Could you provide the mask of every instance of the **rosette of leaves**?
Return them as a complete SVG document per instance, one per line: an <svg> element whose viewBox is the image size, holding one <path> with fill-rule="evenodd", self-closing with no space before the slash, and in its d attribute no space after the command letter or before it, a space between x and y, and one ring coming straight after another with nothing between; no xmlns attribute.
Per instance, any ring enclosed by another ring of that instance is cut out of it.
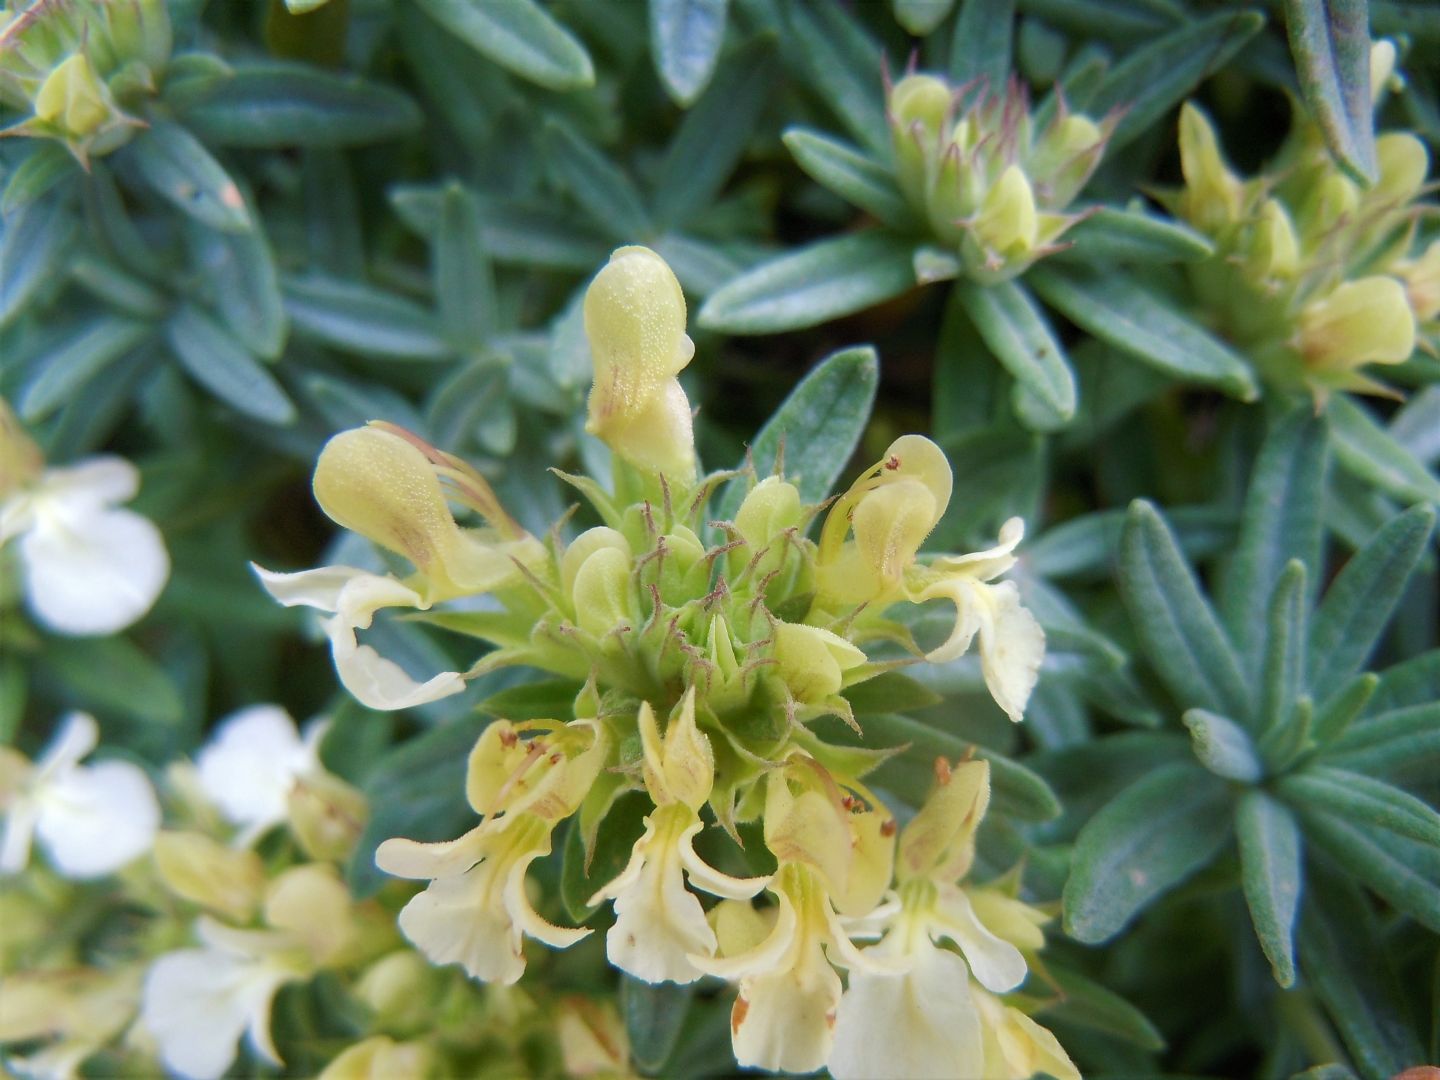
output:
<svg viewBox="0 0 1440 1080"><path fill-rule="evenodd" d="M804 126L787 129L785 142L805 173L864 212L856 228L766 261L731 280L709 298L698 316L702 326L732 334L759 334L811 326L880 304L930 282L951 281L954 303L979 344L1013 379L1013 405L1025 426L1050 431L1070 424L1077 409L1076 377L1049 308L1124 353L1178 380L1208 386L1249 401L1258 387L1242 358L1187 316L1183 301L1149 285L1159 267L1205 257L1211 245L1191 230L1138 208L1080 205L1074 210L1086 218L1062 236L1067 247L1002 280L977 280L938 239L904 190L881 78L882 46L840 8L796 4L787 8L791 55L808 88L842 121L854 143ZM1229 59L1264 23L1259 13L1238 9L1180 21L1114 65L1094 49L1082 49L1031 113L1031 129L1038 132L1064 110L1098 116L1121 109L1104 149L1111 156L1161 119L1191 88ZM950 85L1003 87L1011 70L1013 3L972 0L960 9L950 41L932 42Z"/></svg>
<svg viewBox="0 0 1440 1080"><path fill-rule="evenodd" d="M1155 900L1237 846L1240 883L1258 939L1279 985L1290 987L1302 973L1328 1011L1357 1064L1369 1075L1388 1075L1421 1060L1412 1032L1380 1021L1385 994L1357 1006L1349 986L1356 949L1336 951L1335 936L1364 932L1369 913L1354 926L1335 926L1334 912L1368 907L1353 889L1358 882L1396 912L1432 930L1440 929L1440 814L1407 787L1433 798L1440 743L1436 697L1440 652L1427 652L1378 674L1364 670L1430 541L1435 514L1423 505L1390 519L1345 563L1321 595L1327 433L1325 423L1300 409L1277 422L1259 453L1234 550L1221 566L1211 603L1161 513L1143 500L1131 505L1120 540L1119 586L1145 658L1189 731L1189 754L1179 736L1148 735L1144 744L1106 740L1084 749L1094 773L1132 778L1079 830L1064 896L1065 926L1069 935L1089 944L1112 939Z"/></svg>

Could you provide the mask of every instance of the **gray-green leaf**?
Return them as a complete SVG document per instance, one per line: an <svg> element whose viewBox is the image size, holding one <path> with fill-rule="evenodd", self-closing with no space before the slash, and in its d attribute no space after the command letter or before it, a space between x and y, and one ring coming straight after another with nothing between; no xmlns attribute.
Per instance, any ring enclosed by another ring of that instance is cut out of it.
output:
<svg viewBox="0 0 1440 1080"><path fill-rule="evenodd" d="M1301 860L1301 834L1297 823L1288 808L1259 789L1244 792L1237 805L1236 828L1241 861L1242 887L1257 936L1278 983L1283 987L1292 986L1295 978L1294 943L1295 920L1304 878Z"/></svg>
<svg viewBox="0 0 1440 1080"><path fill-rule="evenodd" d="M728 0L649 0L649 15L651 48L657 70L672 98L682 106L688 106L695 100L711 78L725 33Z"/></svg>
<svg viewBox="0 0 1440 1080"><path fill-rule="evenodd" d="M552 90L562 91L591 86L595 80L593 64L583 45L533 0L506 0L502 4L490 0L418 0L419 6L450 32L490 60L525 79Z"/></svg>
<svg viewBox="0 0 1440 1080"><path fill-rule="evenodd" d="M1370 32L1367 0L1284 0L1287 29L1302 94L1334 158L1361 183L1371 183L1377 176L1372 102L1370 88Z"/></svg>

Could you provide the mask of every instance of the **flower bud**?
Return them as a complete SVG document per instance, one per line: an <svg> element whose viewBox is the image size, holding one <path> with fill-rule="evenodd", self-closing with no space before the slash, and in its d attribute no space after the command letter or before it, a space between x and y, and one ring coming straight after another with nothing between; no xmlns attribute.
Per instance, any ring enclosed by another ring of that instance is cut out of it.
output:
<svg viewBox="0 0 1440 1080"><path fill-rule="evenodd" d="M419 1031L428 1026L436 982L434 969L420 954L410 949L400 949L384 956L369 967L360 978L356 986L356 995L378 1016L383 1017L387 1028L399 1032Z"/></svg>
<svg viewBox="0 0 1440 1080"><path fill-rule="evenodd" d="M1390 132L1376 138L1377 182L1366 194L1366 202L1397 208L1405 206L1418 195L1424 185L1429 169L1429 155L1424 143L1410 133Z"/></svg>
<svg viewBox="0 0 1440 1080"><path fill-rule="evenodd" d="M1405 285L1408 299L1417 320L1422 323L1429 322L1440 316L1440 239L1431 243L1420 258L1402 263L1396 270Z"/></svg>
<svg viewBox="0 0 1440 1080"><path fill-rule="evenodd" d="M1299 242L1289 216L1281 203L1274 199L1267 199L1263 205L1251 239L1250 252L1245 266L1254 279L1262 282L1293 279L1300 268Z"/></svg>
<svg viewBox="0 0 1440 1080"><path fill-rule="evenodd" d="M1372 276L1340 284L1325 298L1308 304L1299 315L1299 347L1306 365L1313 370L1337 372L1353 369L1367 363L1399 363L1408 359L1415 348L1416 326L1404 286L1392 277Z"/></svg>
<svg viewBox="0 0 1440 1080"><path fill-rule="evenodd" d="M516 571L508 554L464 531L454 522L432 461L411 441L374 425L345 431L331 438L320 454L313 481L314 494L321 507L337 523L410 560L429 580L431 600L488 591L513 578Z"/></svg>
<svg viewBox="0 0 1440 1080"><path fill-rule="evenodd" d="M1044 133L1027 163L1027 172L1036 182L1036 191L1040 204L1047 208L1063 208L1073 201L1096 168L1105 149L1106 137L1100 126L1087 117L1079 114L1068 114L1055 120Z"/></svg>
<svg viewBox="0 0 1440 1080"><path fill-rule="evenodd" d="M467 767L466 794L471 806L481 815L530 813L552 823L570 815L578 807L602 765L608 747L601 730L593 721L579 720L563 725L536 721L530 727L541 732L528 739L520 737L523 729L507 720L497 720L485 729L470 755Z"/></svg>
<svg viewBox="0 0 1440 1080"><path fill-rule="evenodd" d="M789 775L792 771L809 781L795 764L790 767L773 770L767 779L764 816L764 835L766 846L780 863L795 862L812 865L825 877L832 893L844 892L847 883L851 859L851 838L847 811L840 805L838 788L828 793L802 783L799 792L792 791Z"/></svg>
<svg viewBox="0 0 1440 1080"><path fill-rule="evenodd" d="M265 887L265 870L260 858L251 850L228 847L201 833L164 831L156 837L154 849L155 864L165 887L179 898L197 904L240 924L248 922L254 913Z"/></svg>
<svg viewBox="0 0 1440 1080"><path fill-rule="evenodd" d="M927 877L949 881L957 880L967 873L974 858L975 832L987 809L990 795L989 763L983 760L964 762L952 767L941 758L936 763L937 785L920 810L902 832L898 845L896 875L898 881Z"/></svg>
<svg viewBox="0 0 1440 1080"><path fill-rule="evenodd" d="M1369 79L1372 104L1377 104L1384 91L1388 88L1394 78L1397 56L1395 43L1388 39L1380 39L1372 43L1369 58Z"/></svg>
<svg viewBox="0 0 1440 1080"><path fill-rule="evenodd" d="M1208 232L1214 232L1239 220L1244 189L1240 181L1227 167L1220 152L1217 137L1208 120L1198 108L1187 102L1181 110L1179 143L1182 171L1186 184L1179 200L1179 212L1191 225Z"/></svg>
<svg viewBox="0 0 1440 1080"><path fill-rule="evenodd" d="M566 1076L578 1078L591 1077L622 1077L630 1074L628 1033L613 1003L593 1001L579 996L561 1000L556 1021L556 1031Z"/></svg>
<svg viewBox="0 0 1440 1080"><path fill-rule="evenodd" d="M643 771L646 788L657 807L678 801L696 811L709 798L714 776L714 755L708 738L697 726L695 708L695 690L691 686L671 715L662 739L654 712L648 702L641 702L638 719L643 751Z"/></svg>
<svg viewBox="0 0 1440 1080"><path fill-rule="evenodd" d="M801 498L797 487L772 475L764 479L747 494L736 515L735 526L752 551L758 551L775 543L787 529L799 527L802 515Z"/></svg>
<svg viewBox="0 0 1440 1080"><path fill-rule="evenodd" d="M351 897L334 868L328 864L314 863L291 867L271 882L264 901L264 920L272 928L291 932L303 944L316 964L323 965L336 959L355 939L357 932Z"/></svg>
<svg viewBox="0 0 1440 1080"><path fill-rule="evenodd" d="M360 791L329 773L317 770L298 776L287 797L287 808L290 826L302 850L313 860L343 862L351 855L368 818L368 803Z"/></svg>
<svg viewBox="0 0 1440 1080"><path fill-rule="evenodd" d="M605 637L618 628L635 625L631 580L632 564L627 552L605 545L588 556L575 574L571 592L577 623L581 629L597 639Z"/></svg>
<svg viewBox="0 0 1440 1080"><path fill-rule="evenodd" d="M106 9L110 39L117 59L137 61L145 65L153 76L158 77L169 60L173 43L172 28L165 0L109 0Z"/></svg>
<svg viewBox="0 0 1440 1080"><path fill-rule="evenodd" d="M319 1080L386 1080L397 1077L419 1080L431 1074L434 1053L430 1046L422 1042L398 1042L385 1035L376 1035L350 1046L329 1063L319 1075Z"/></svg>
<svg viewBox="0 0 1440 1080"><path fill-rule="evenodd" d="M781 677L792 695L799 701L812 704L821 704L840 692L846 671L865 663L867 658L862 650L831 631L813 626L780 622L775 625L774 655Z"/></svg>
<svg viewBox="0 0 1440 1080"><path fill-rule="evenodd" d="M594 364L594 380L589 400L587 431L602 438L617 454L633 464L688 483L694 477L695 459L689 403L675 376L692 360L695 346L686 333L686 304L678 281L662 258L645 247L631 246L618 249L588 287L584 302L584 321Z"/></svg>
<svg viewBox="0 0 1440 1080"><path fill-rule="evenodd" d="M1018 165L1009 165L988 192L973 225L974 233L984 246L1004 258L1023 258L1036 246L1039 225L1033 190L1029 181Z"/></svg>
<svg viewBox="0 0 1440 1080"><path fill-rule="evenodd" d="M890 92L888 109L900 185L914 206L924 207L930 186L931 163L944 152L940 144L940 133L951 106L952 94L947 84L932 76L916 74L908 76L895 85Z"/></svg>

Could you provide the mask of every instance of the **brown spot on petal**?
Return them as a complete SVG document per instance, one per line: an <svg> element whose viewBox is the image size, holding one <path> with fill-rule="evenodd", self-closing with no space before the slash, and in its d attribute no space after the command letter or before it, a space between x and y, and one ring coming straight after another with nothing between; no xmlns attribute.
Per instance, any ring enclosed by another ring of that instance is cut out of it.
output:
<svg viewBox="0 0 1440 1080"><path fill-rule="evenodd" d="M519 735L510 728L501 732L500 739L503 746L507 749L512 748L519 742Z"/></svg>
<svg viewBox="0 0 1440 1080"><path fill-rule="evenodd" d="M950 766L944 757L936 757L934 765L934 771L938 785L944 786L949 784L952 778L952 771Z"/></svg>
<svg viewBox="0 0 1440 1080"><path fill-rule="evenodd" d="M898 827L896 820L892 818L883 822L880 828L881 835L888 838L896 834Z"/></svg>
<svg viewBox="0 0 1440 1080"><path fill-rule="evenodd" d="M826 1013L825 1020L828 1028L833 1030L836 1020L836 1014L835 1010L831 1010Z"/></svg>
<svg viewBox="0 0 1440 1080"><path fill-rule="evenodd" d="M732 1010L731 1024L732 1032L732 1036L736 1033L744 1022L749 1010L749 1002L742 996L737 998Z"/></svg>
<svg viewBox="0 0 1440 1080"><path fill-rule="evenodd" d="M884 468L891 471L898 470L901 466L901 461L898 455L892 455L884 464Z"/></svg>

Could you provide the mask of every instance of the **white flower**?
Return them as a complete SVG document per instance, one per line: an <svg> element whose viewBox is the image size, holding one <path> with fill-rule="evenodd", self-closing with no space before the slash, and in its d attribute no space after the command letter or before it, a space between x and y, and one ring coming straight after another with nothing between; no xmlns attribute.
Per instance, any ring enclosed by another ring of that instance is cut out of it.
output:
<svg viewBox="0 0 1440 1080"><path fill-rule="evenodd" d="M5 824L0 846L0 873L15 873L26 868L33 838L38 836L56 869L65 877L77 879L95 878L118 870L151 848L160 823L160 809L152 786L142 770L131 762L109 761L86 767L78 763L98 745L98 726L91 716L79 712L67 715L56 738L37 762L32 765L13 751L0 751L0 808L5 809Z"/></svg>
<svg viewBox="0 0 1440 1080"><path fill-rule="evenodd" d="M27 602L36 617L56 631L77 635L102 635L117 632L140 618L151 608L169 576L169 558L159 529L143 516L116 506L133 498L139 487L139 473L132 464L117 457L97 457L69 467L45 469L38 478L0 499L0 545L17 538Z"/></svg>
<svg viewBox="0 0 1440 1080"><path fill-rule="evenodd" d="M287 818L287 799L297 779L321 769L317 752L327 726L322 723L310 724L302 741L292 717L280 706L260 705L239 710L223 720L206 746L200 752L196 761L201 788L229 822L242 828L242 843L247 843Z"/></svg>
<svg viewBox="0 0 1440 1080"><path fill-rule="evenodd" d="M160 1059L169 1070L194 1080L211 1080L224 1074L234 1061L241 1036L246 1035L258 1055L275 1066L282 1064L269 1031L271 1005L278 990L288 982L304 980L345 952L355 935L349 895L333 868L308 863L288 870L272 882L265 902L265 929L235 929L202 915L194 927L201 946L163 954L152 964L145 978L140 1021L158 1043Z"/></svg>
<svg viewBox="0 0 1440 1080"><path fill-rule="evenodd" d="M553 823L524 812L488 820L455 841L425 844L403 839L387 839L376 852L376 865L391 875L431 882L401 910L399 925L406 937L435 964L460 963L469 975L484 981L512 985L524 972L523 938L527 935L555 948L565 948L589 935L591 930L560 928L536 913L525 891L525 874L531 862L550 853Z"/></svg>
<svg viewBox="0 0 1440 1080"><path fill-rule="evenodd" d="M441 672L421 684L410 677L397 663L381 656L372 646L358 644L355 631L370 627L376 611L384 607L408 607L425 611L430 605L419 593L396 579L345 566L332 566L294 573L275 573L251 564L267 591L284 606L309 606L332 614L322 624L331 644L333 658L341 682L360 703L378 710L398 710L436 700L464 690L464 678L457 672Z"/></svg>
<svg viewBox="0 0 1440 1080"><path fill-rule="evenodd" d="M938 664L959 658L967 649L978 634L982 672L993 698L1013 721L1021 721L1026 703L1036 682L1045 647L1045 633L1032 613L1021 605L1015 582L991 583L1016 563L1013 551L1023 537L1024 525L1020 518L1010 518L1002 527L997 545L983 552L937 558L929 567L913 567L905 579L909 597L914 603L944 597L956 604L956 620L948 639L925 657Z"/></svg>

